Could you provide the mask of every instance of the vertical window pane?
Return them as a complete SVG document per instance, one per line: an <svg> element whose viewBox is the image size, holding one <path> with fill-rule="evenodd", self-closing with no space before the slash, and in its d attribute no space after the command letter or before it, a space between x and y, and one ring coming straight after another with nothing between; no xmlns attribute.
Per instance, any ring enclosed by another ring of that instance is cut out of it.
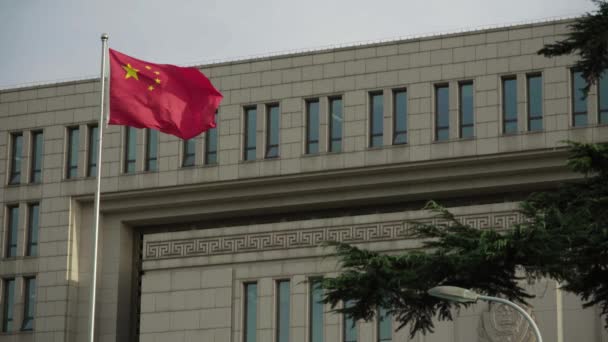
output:
<svg viewBox="0 0 608 342"><path fill-rule="evenodd" d="M21 176L22 160L23 136L22 134L12 134L11 168L9 184L16 184L20 183Z"/></svg>
<svg viewBox="0 0 608 342"><path fill-rule="evenodd" d="M315 154L319 152L319 103L318 99L313 101L309 101L306 103L307 107L307 131L306 154Z"/></svg>
<svg viewBox="0 0 608 342"><path fill-rule="evenodd" d="M370 132L370 146L372 147L383 146L383 93L371 93L370 96L371 109Z"/></svg>
<svg viewBox="0 0 608 342"><path fill-rule="evenodd" d="M460 130L460 138L469 138L473 137L474 124L473 89L473 83L464 83L459 85L459 108Z"/></svg>
<svg viewBox="0 0 608 342"><path fill-rule="evenodd" d="M257 316L257 283L250 283L245 285L245 329L244 333L245 337L245 342L256 342Z"/></svg>
<svg viewBox="0 0 608 342"><path fill-rule="evenodd" d="M277 297L277 342L289 342L290 314L290 282L285 280L277 283L278 296Z"/></svg>
<svg viewBox="0 0 608 342"><path fill-rule="evenodd" d="M542 108L543 103L542 86L542 79L541 75L527 75L527 89L528 111L528 131L538 131L543 129L542 124L542 115L543 117Z"/></svg>
<svg viewBox="0 0 608 342"><path fill-rule="evenodd" d="M31 182L36 183L40 183L42 180L42 169L43 147L43 132L33 132L32 135L32 147L31 174L30 178Z"/></svg>
<svg viewBox="0 0 608 342"><path fill-rule="evenodd" d="M13 311L14 305L15 283L15 279L8 279L4 282L3 315L3 332L9 332L13 331Z"/></svg>
<svg viewBox="0 0 608 342"><path fill-rule="evenodd" d="M341 152L342 142L342 131L343 113L342 98L330 98L330 141L329 152Z"/></svg>
<svg viewBox="0 0 608 342"><path fill-rule="evenodd" d="M436 140L445 140L449 139L449 88L446 84L445 86L438 86L435 88L436 96L436 119L435 117L436 132L435 136Z"/></svg>
<svg viewBox="0 0 608 342"><path fill-rule="evenodd" d="M136 156L137 134L137 130L132 127L127 127L126 133L125 158L125 162L124 166L125 168L124 173L131 173L135 172L136 168Z"/></svg>
<svg viewBox="0 0 608 342"><path fill-rule="evenodd" d="M608 124L608 71L605 70L602 75L599 81L598 98L599 118L598 122L601 124Z"/></svg>
<svg viewBox="0 0 608 342"><path fill-rule="evenodd" d="M38 244L39 219L39 203L29 205L28 216L28 240L26 254L28 256L37 256Z"/></svg>
<svg viewBox="0 0 608 342"><path fill-rule="evenodd" d="M78 170L79 136L79 127L73 127L68 129L68 151L67 174L67 178L73 178L78 176Z"/></svg>
<svg viewBox="0 0 608 342"><path fill-rule="evenodd" d="M218 142L217 127L209 130L205 133L205 137L206 141L205 146L206 152L205 159L205 163L209 165L217 163L217 156ZM217 118L218 112L216 112L216 124L218 119Z"/></svg>
<svg viewBox="0 0 608 342"><path fill-rule="evenodd" d="M587 125L587 101L586 97L584 93L584 89L587 84L586 80L582 77L582 72L576 71L572 73L572 88L573 120L573 124L575 127L579 126L583 126Z"/></svg>
<svg viewBox="0 0 608 342"><path fill-rule="evenodd" d="M256 133L257 117L257 113L256 108L247 108L245 114L245 143L244 160L256 160Z"/></svg>
<svg viewBox="0 0 608 342"><path fill-rule="evenodd" d="M380 308L378 312L378 342L388 342L392 341L392 320L386 309Z"/></svg>
<svg viewBox="0 0 608 342"><path fill-rule="evenodd" d="M97 174L98 150L99 146L99 131L97 126L89 126L89 132L88 153L88 157L87 176L91 177L92 176L96 176Z"/></svg>
<svg viewBox="0 0 608 342"><path fill-rule="evenodd" d="M266 138L266 158L273 158L278 157L279 153L279 105L272 105L267 107L267 116L266 121L267 125Z"/></svg>
<svg viewBox="0 0 608 342"><path fill-rule="evenodd" d="M357 331L356 322L349 316L344 314L343 318L344 324L343 328L343 332L344 342L357 342ZM352 307L352 302L351 304L350 302L345 304L346 307Z"/></svg>
<svg viewBox="0 0 608 342"><path fill-rule="evenodd" d="M323 305L322 301L323 297L323 291L321 285L321 279L311 279L310 284L310 342L323 342L323 324L324 322Z"/></svg>
<svg viewBox="0 0 608 342"><path fill-rule="evenodd" d="M407 143L407 94L406 90L401 90L393 92L394 100L394 127L393 144L403 144Z"/></svg>
<svg viewBox="0 0 608 342"><path fill-rule="evenodd" d="M22 326L22 330L32 330L33 328L35 310L36 298L36 283L35 278L25 278L25 288L24 297L25 297L23 321Z"/></svg>
<svg viewBox="0 0 608 342"><path fill-rule="evenodd" d="M6 257L13 257L17 256L17 240L18 236L19 216L19 206L12 206L8 208L8 227L6 247Z"/></svg>
<svg viewBox="0 0 608 342"><path fill-rule="evenodd" d="M517 82L516 78L505 78L502 82L502 88L503 94L502 98L503 104L503 133L516 133L518 129L517 126L518 113L517 112Z"/></svg>
<svg viewBox="0 0 608 342"><path fill-rule="evenodd" d="M183 143L183 155L182 166L184 167L193 166L195 163L195 156L196 138L190 138L192 139L184 140Z"/></svg>
<svg viewBox="0 0 608 342"><path fill-rule="evenodd" d="M146 171L157 171L158 151L158 130L148 129L146 131L147 135L146 144Z"/></svg>

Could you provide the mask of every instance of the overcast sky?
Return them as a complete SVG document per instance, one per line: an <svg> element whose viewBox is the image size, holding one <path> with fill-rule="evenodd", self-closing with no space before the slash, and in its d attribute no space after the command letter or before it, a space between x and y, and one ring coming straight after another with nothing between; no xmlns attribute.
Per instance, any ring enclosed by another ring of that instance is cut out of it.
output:
<svg viewBox="0 0 608 342"><path fill-rule="evenodd" d="M335 44L392 38L443 31L447 31L557 17L578 15L595 8L591 0L349 0L217 0L0 0L0 87L98 76L100 61L100 33L107 32L110 36L110 47L138 58L155 62L182 65L190 65L220 59L233 59L245 56L320 47Z"/></svg>

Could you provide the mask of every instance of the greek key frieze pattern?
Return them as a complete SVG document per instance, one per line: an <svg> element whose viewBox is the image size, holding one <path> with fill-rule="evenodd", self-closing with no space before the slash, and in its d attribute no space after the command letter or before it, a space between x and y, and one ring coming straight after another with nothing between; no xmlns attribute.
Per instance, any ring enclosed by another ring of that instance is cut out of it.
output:
<svg viewBox="0 0 608 342"><path fill-rule="evenodd" d="M162 241L146 241L144 248L144 260L152 260L199 256L205 256L251 252L259 252L284 249L314 247L324 242L335 241L350 243L372 242L408 239L407 233L411 223L404 221L397 221L355 225L351 225L288 230L282 231L264 232L208 237L166 240ZM500 212L457 216L458 220L473 227L480 229L506 229L512 225L523 221L523 217L519 212ZM439 218L431 218L417 221L438 224L446 223Z"/></svg>

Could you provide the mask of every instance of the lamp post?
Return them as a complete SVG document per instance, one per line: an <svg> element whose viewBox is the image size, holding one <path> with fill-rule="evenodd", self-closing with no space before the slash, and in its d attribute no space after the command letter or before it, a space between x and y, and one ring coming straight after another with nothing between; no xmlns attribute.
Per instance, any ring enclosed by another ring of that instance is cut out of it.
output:
<svg viewBox="0 0 608 342"><path fill-rule="evenodd" d="M523 308L508 300L496 297L481 295L467 289L451 286L439 286L428 290L428 294L435 297L460 303L474 303L480 300L498 302L509 306L521 313L531 326L535 334L537 342L542 342L542 338L539 330L536 324L532 318Z"/></svg>

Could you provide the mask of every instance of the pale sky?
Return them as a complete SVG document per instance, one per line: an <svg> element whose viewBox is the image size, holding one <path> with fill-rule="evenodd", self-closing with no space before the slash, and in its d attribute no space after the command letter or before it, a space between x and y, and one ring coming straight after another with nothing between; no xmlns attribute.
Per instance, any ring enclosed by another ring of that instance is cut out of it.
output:
<svg viewBox="0 0 608 342"><path fill-rule="evenodd" d="M317 48L329 45L385 39L421 34L475 28L557 17L578 15L596 8L590 0L299 0L217 0L0 0L0 88L46 82L95 77L99 75L101 46L99 35L106 31L110 36L109 43L110 47L138 58L152 62L182 65L200 64L218 59L234 59L252 55L261 55L284 51Z"/></svg>

